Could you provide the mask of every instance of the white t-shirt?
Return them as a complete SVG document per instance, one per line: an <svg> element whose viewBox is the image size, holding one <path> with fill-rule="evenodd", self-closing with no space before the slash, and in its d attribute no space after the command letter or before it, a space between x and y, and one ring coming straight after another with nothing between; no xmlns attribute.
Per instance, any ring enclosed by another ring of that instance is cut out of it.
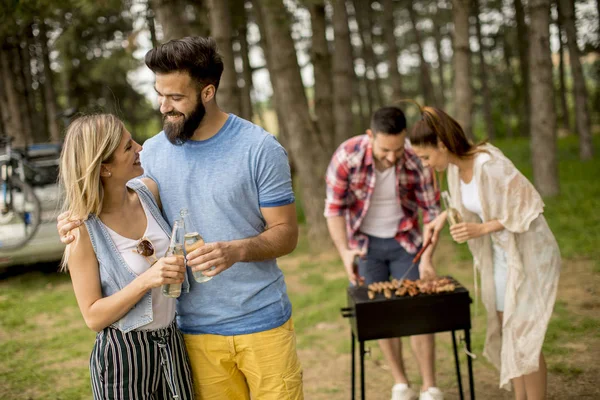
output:
<svg viewBox="0 0 600 400"><path fill-rule="evenodd" d="M392 167L382 171L375 170L375 185L373 193L371 197L367 212L361 223L360 232L379 238L393 238L396 236L399 222L403 215L402 209L398 199L397 192L396 168Z"/></svg>
<svg viewBox="0 0 600 400"><path fill-rule="evenodd" d="M158 287L151 290L153 317L153 321L148 324L136 328L136 330L155 330L169 326L175 317L175 308L176 302L174 298L165 297L162 293L162 287ZM139 275L146 271L150 266L151 258L147 259L136 252L135 250L139 240L134 240L120 235L105 225L120 254L133 272ZM152 215L141 201L147 220L147 226L144 235L154 245L156 259L161 258L165 254L168 249L170 241L169 238L158 224Z"/></svg>

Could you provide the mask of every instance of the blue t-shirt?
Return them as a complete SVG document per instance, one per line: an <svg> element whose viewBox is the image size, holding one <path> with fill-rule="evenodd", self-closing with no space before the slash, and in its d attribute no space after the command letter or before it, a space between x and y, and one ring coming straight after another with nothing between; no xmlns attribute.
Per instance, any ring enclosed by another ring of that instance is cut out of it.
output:
<svg viewBox="0 0 600 400"><path fill-rule="evenodd" d="M292 189L290 170L286 151L273 136L255 124L230 114L226 122L216 135L204 141L188 141L180 146L170 144L163 131L144 143L141 159L146 175L157 182L165 217L171 226L182 208L188 209L194 227L207 242L228 241L252 237L264 232L266 224L259 208L288 205L295 201ZM204 283L196 283L189 268L190 293L181 295L177 304L177 323L182 332L192 334L238 335L264 331L280 326L291 317L291 308L282 271L277 267L276 259L259 262L238 263Z"/></svg>

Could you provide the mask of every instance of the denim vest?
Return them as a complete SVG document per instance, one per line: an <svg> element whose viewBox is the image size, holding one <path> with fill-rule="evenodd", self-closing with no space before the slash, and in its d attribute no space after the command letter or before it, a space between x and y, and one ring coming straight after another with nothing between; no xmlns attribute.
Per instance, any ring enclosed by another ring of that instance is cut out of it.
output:
<svg viewBox="0 0 600 400"><path fill-rule="evenodd" d="M96 215L90 214L85 222L98 262L101 287L103 296L107 297L121 290L136 278L137 274L132 271L119 252L104 225ZM149 290L135 306L123 317L110 326L124 332L128 332L151 322L153 318L151 291ZM136 191L140 199L169 238L171 232L168 223L164 220L153 195L141 180L135 179L128 182L127 186ZM182 292L189 292L189 282L185 273L185 280L182 285ZM162 255L156 254L159 259Z"/></svg>

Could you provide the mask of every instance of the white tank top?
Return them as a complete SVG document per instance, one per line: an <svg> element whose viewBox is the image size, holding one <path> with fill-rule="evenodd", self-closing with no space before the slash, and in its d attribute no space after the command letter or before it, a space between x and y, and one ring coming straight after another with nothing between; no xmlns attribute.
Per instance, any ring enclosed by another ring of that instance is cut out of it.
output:
<svg viewBox="0 0 600 400"><path fill-rule="evenodd" d="M152 288L151 296L152 298L153 321L135 329L138 330L153 330L169 326L175 317L175 299L164 296L161 291L162 287ZM154 258L147 259L140 255L135 250L139 240L134 240L120 235L105 225L120 254L133 272L139 275L146 271L150 267L150 263ZM158 224L152 215L146 208L143 202L140 201L145 212L147 223L146 229L143 237L148 238L154 247L156 259L163 257L167 250L170 242L169 238Z"/></svg>
<svg viewBox="0 0 600 400"><path fill-rule="evenodd" d="M463 206L469 211L478 215L484 223L481 201L479 194L477 182L476 183L474 175L470 182L466 183L460 180L460 189ZM506 251L496 242L495 237L505 238L507 234L507 230L502 230L492 235L494 266L498 267L506 265L507 261ZM482 152L476 156L474 169L480 168L483 163L491 158L489 154Z"/></svg>
<svg viewBox="0 0 600 400"><path fill-rule="evenodd" d="M403 213L396 191L397 182L396 177L396 168L392 167L380 172L375 168L375 185L373 193L371 197L369 207L360 227L360 232L379 238L394 238L397 234L399 222L403 215Z"/></svg>

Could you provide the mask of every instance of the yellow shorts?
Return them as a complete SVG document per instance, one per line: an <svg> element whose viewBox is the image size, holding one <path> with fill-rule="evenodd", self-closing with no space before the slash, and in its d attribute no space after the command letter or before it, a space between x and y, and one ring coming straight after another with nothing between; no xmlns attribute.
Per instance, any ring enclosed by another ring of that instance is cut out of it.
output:
<svg viewBox="0 0 600 400"><path fill-rule="evenodd" d="M226 336L207 334L194 335L186 334L184 338L191 363L196 400L249 400L251 392L253 400L303 400L302 381L302 369L296 353L296 338L292 318L279 327L262 332L244 335Z"/></svg>

